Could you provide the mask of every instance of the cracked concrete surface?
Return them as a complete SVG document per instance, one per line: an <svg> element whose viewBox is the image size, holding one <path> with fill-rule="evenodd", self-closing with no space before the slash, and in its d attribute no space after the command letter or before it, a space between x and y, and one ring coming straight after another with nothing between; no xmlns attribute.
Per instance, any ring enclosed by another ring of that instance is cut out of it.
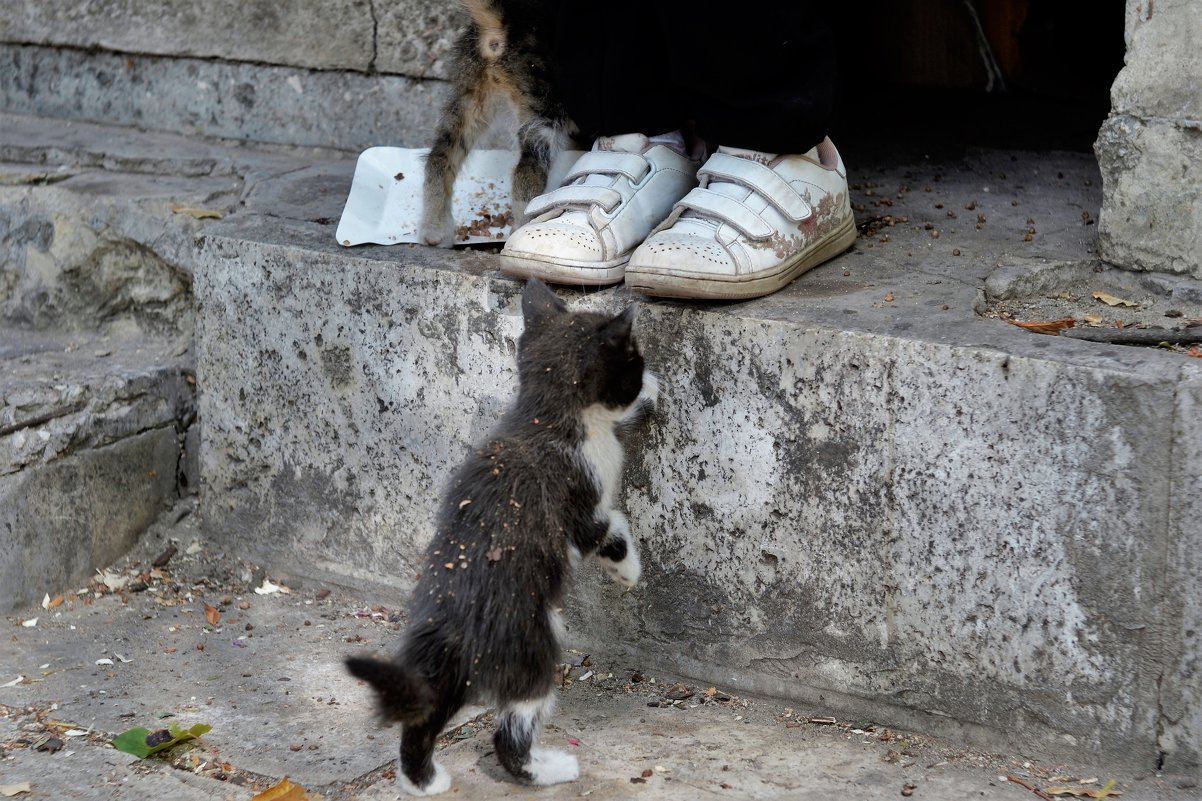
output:
<svg viewBox="0 0 1202 801"><path fill-rule="evenodd" d="M0 688L0 775L4 783L31 782L31 798L136 799L167 797L243 801L286 776L330 801L395 799L396 731L374 726L368 691L341 670L342 657L363 650L390 652L403 622L396 593L356 591L266 571L223 550L184 505L165 516L128 556L105 573L131 582L111 593L91 583L52 608L21 609L5 620L11 635L0 640L1 685L21 676L20 682ZM777 799L894 799L909 784L915 797L943 801L982 798L1020 801L1033 795L1005 777L1012 775L1040 787L1094 779L1093 788L1113 778L1129 801L1185 801L1192 789L1178 781L1085 763L1040 763L883 726L870 717L842 718L821 703L803 705L733 692L720 681L710 685L651 670L619 648L599 647L565 654L565 682L543 745L571 751L582 763L580 780L549 788L526 788L507 779L491 752L491 715L477 708L458 718L441 741L438 757L455 778L452 796L475 799L525 798L618 800L692 798ZM134 725L153 729L174 722L184 727L206 722L214 728L198 742L143 761L111 749L109 739ZM255 594L265 576L292 589L289 594ZM161 570L149 566L170 542L179 550ZM65 742L57 753L35 747L45 733ZM216 624L206 618L206 604L220 614ZM36 616L31 629L18 624Z"/></svg>

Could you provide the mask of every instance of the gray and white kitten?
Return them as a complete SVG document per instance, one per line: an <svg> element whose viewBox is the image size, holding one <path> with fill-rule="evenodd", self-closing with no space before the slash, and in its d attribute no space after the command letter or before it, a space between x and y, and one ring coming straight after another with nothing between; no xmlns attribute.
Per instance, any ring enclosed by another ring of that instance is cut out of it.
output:
<svg viewBox="0 0 1202 801"><path fill-rule="evenodd" d="M556 668L561 652L559 612L580 559L595 553L606 571L624 587L632 587L640 577L640 560L627 518L615 505L624 459L618 433L655 405L659 384L646 368L632 332L634 307L614 316L590 312L572 312L544 283L532 278L521 297L525 327L518 344L519 397L481 446L473 450L451 478L410 606L410 619L398 655L389 662L365 656L346 660L349 671L375 688L382 718L402 724L398 784L411 795L434 795L450 788L450 775L432 759L436 739L450 718L467 702L496 704L495 748L503 768L522 781L543 785L575 780L579 771L576 757L536 746L542 727L554 708Z"/></svg>

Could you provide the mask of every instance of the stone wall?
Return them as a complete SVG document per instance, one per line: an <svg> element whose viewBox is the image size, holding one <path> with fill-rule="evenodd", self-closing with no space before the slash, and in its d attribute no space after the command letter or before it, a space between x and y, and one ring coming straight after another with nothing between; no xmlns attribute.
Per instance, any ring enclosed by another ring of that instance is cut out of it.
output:
<svg viewBox="0 0 1202 801"><path fill-rule="evenodd" d="M451 44L463 18L457 3L444 0L403 0L387 3L376 0L290 0L278 3L247 3L229 0L203 6L171 0L96 0L86 3L54 0L44 3L0 3L0 110L264 142L318 146L357 151L374 145L419 146L427 143L445 92L444 79ZM504 131L489 142L507 142Z"/></svg>
<svg viewBox="0 0 1202 801"><path fill-rule="evenodd" d="M1128 49L1126 64L1112 87L1112 112L1101 131L1095 148L1104 177L1104 197L1099 234L1104 259L1117 265L1136 270L1172 272L1202 278L1202 92L1198 88L1202 78L1202 4L1187 0L1129 0L1127 17Z"/></svg>

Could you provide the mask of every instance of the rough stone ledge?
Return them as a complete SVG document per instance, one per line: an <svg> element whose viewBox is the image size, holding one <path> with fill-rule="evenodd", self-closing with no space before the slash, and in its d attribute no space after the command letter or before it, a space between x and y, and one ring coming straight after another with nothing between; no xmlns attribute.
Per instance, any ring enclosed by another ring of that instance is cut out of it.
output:
<svg viewBox="0 0 1202 801"><path fill-rule="evenodd" d="M48 47L0 44L0 107L3 111L239 140L359 151L377 145L417 147L429 145L447 90L446 82L395 75L311 70L284 66L143 55L130 55ZM504 122L483 144L495 147L514 140Z"/></svg>
<svg viewBox="0 0 1202 801"><path fill-rule="evenodd" d="M93 335L69 335L0 328L0 437L0 476L13 474L30 467L67 458L79 450L102 447L142 432L167 426L185 428L195 414L194 378L189 350L177 344L134 339L117 339Z"/></svg>
<svg viewBox="0 0 1202 801"><path fill-rule="evenodd" d="M1195 771L1198 751L1187 736L1202 707L1198 689L1175 683L1172 717L1161 712L1166 675L1198 658L1190 591L1167 567L1180 543L1202 543L1198 518L1182 514L1200 465L1184 443L1202 438L1201 424L1184 405L1202 383L1200 365L1179 355L1036 336L971 312L983 279L930 262L864 258L862 251L822 267L769 298L737 305L640 301L639 336L665 387L662 411L633 439L624 499L645 557L647 584L628 596L586 577L570 609L617 606L612 615L572 615L577 641L617 643L691 674L798 698L824 697L975 740L1061 754L1090 752L1129 765ZM353 582L365 576L403 588L411 582L439 489L459 453L488 429L512 391L519 285L498 275L491 255L410 248L340 250L326 225L248 215L207 229L198 264L203 503L206 522L233 546L287 569ZM613 308L632 299L619 289L593 293L575 302Z"/></svg>
<svg viewBox="0 0 1202 801"><path fill-rule="evenodd" d="M1096 146L1105 187L1105 201L1099 224L1100 245L1107 260L1129 269L1170 272L1202 279L1202 169L1202 131L1171 121L1144 120L1130 115L1114 114L1103 124Z"/></svg>
<svg viewBox="0 0 1202 801"><path fill-rule="evenodd" d="M336 156L338 164L354 166L346 156L326 150L261 146L10 114L0 114L0 299L0 318L26 327L146 333L190 339L193 327L191 286L195 235L214 217L236 212L255 194L259 184L286 173L301 173ZM307 200L328 200L326 194L311 187ZM298 197L292 208L303 211L304 199ZM343 196L344 186L329 190Z"/></svg>
<svg viewBox="0 0 1202 801"><path fill-rule="evenodd" d="M186 476L183 448L195 416L195 390L190 355L171 342L40 332L0 327L0 544L0 610L38 601L45 592L67 590L122 554L185 485L196 486L196 475Z"/></svg>
<svg viewBox="0 0 1202 801"><path fill-rule="evenodd" d="M417 76L444 75L446 57L459 26L467 21L466 13L455 4L439 0L392 0L386 4L370 0L293 0L279 4L248 4L235 0L216 0L199 13L194 6L172 0L103 0L82 5L58 0L28 4L7 4L0 8L0 36L6 42L116 51L123 54L202 57L315 69L396 72Z"/></svg>

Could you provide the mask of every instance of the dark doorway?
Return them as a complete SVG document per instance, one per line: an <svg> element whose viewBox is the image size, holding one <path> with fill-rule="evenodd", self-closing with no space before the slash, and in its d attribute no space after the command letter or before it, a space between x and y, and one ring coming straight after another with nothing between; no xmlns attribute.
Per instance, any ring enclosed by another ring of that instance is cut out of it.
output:
<svg viewBox="0 0 1202 801"><path fill-rule="evenodd" d="M1109 108L1109 88L1124 62L1124 2L1117 0L910 0L849 4L832 12L839 42L840 83L832 137L849 159L867 160L920 154L950 156L969 147L1046 151L1054 150L1089 151Z"/></svg>

